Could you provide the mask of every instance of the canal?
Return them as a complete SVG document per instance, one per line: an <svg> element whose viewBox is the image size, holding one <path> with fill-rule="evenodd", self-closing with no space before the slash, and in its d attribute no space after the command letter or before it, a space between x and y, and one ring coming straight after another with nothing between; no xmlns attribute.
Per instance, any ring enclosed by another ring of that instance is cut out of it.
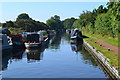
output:
<svg viewBox="0 0 120 80"><path fill-rule="evenodd" d="M70 44L70 42L69 37L65 34L61 35L58 35L52 38L49 42L44 44L44 47L41 48L28 50L29 49L24 50L18 49L13 49L13 51L8 53L7 55L3 56L2 61L2 77L5 78L107 78L107 77L97 64L90 54L85 50L83 46L79 45L80 46L75 46L74 44Z"/></svg>

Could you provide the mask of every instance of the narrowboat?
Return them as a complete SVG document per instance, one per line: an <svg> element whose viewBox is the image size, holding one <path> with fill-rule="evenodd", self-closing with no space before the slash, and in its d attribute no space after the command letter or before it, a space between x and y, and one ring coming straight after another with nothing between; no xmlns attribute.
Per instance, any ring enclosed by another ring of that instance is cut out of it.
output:
<svg viewBox="0 0 120 80"><path fill-rule="evenodd" d="M8 42L7 35L5 34L0 34L0 51L5 51L13 49L12 48L9 44Z"/></svg>
<svg viewBox="0 0 120 80"><path fill-rule="evenodd" d="M42 40L40 36L40 34L34 32L30 32L32 33L26 35L25 38L25 47L28 48L40 47L42 43L41 40Z"/></svg>
<svg viewBox="0 0 120 80"><path fill-rule="evenodd" d="M22 34L12 34L10 35L11 39L10 41L11 41L13 47L24 48L25 48L23 36L22 38Z"/></svg>
<svg viewBox="0 0 120 80"><path fill-rule="evenodd" d="M11 34L11 32L6 28L0 28L0 33L5 34L7 34L7 36Z"/></svg>
<svg viewBox="0 0 120 80"><path fill-rule="evenodd" d="M82 44L83 42L82 32L77 29L71 31L71 36L70 40L71 44Z"/></svg>

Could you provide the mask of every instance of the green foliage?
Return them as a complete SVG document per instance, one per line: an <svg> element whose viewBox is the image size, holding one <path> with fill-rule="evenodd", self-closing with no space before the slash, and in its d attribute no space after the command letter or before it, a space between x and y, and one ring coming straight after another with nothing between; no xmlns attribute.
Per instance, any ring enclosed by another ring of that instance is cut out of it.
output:
<svg viewBox="0 0 120 80"><path fill-rule="evenodd" d="M3 23L3 27L12 28L10 27L15 28L21 28L22 30L31 31L37 31L45 29L51 29L56 30L69 29L78 28L82 30L82 31L89 32L93 34L95 34L93 33L104 35L102 36L108 35L114 38L114 37L118 37L118 32L120 32L119 24L120 22L120 2L108 2L107 5L107 7L105 7L102 5L101 5L96 9L95 9L92 11L83 11L83 12L79 17L79 19L76 19L72 17L73 18L68 18L62 21L60 20L60 16L56 15L55 15L46 21L46 24L38 21L36 21L29 17L29 15L25 13L23 13L19 15L18 16L15 22L9 21L8 21L5 23Z"/></svg>
<svg viewBox="0 0 120 80"><path fill-rule="evenodd" d="M50 18L56 20L60 21L60 16L56 15L53 15L55 16Z"/></svg>
<svg viewBox="0 0 120 80"><path fill-rule="evenodd" d="M72 26L75 28L81 28L80 20L75 20Z"/></svg>
<svg viewBox="0 0 120 80"><path fill-rule="evenodd" d="M15 27L15 23L11 21L7 21L7 22L2 24L2 26L7 28L8 26L8 28L11 27Z"/></svg>
<svg viewBox="0 0 120 80"><path fill-rule="evenodd" d="M57 23L58 22L53 19L48 19L46 22L50 29L52 29L56 30L58 26Z"/></svg>
<svg viewBox="0 0 120 80"><path fill-rule="evenodd" d="M17 20L24 19L31 19L28 14L24 13L23 13L19 15L18 14Z"/></svg>
<svg viewBox="0 0 120 80"><path fill-rule="evenodd" d="M94 21L95 19L92 13L93 12L88 11L84 12L83 10L83 13L79 16L81 25L84 27L85 27L90 23L94 24Z"/></svg>
<svg viewBox="0 0 120 80"><path fill-rule="evenodd" d="M9 27L11 28L7 28L9 29L11 33L21 33L26 31L24 30L23 30L20 28L15 28Z"/></svg>
<svg viewBox="0 0 120 80"><path fill-rule="evenodd" d="M96 33L101 34L104 36L105 35L111 35L111 33L113 33L111 25L111 16L110 18L108 14L101 14L97 16L95 23ZM110 31L109 32L109 30L110 30Z"/></svg>
<svg viewBox="0 0 120 80"><path fill-rule="evenodd" d="M106 13L107 11L108 10L104 7L102 6L104 5L100 5L97 10L97 14Z"/></svg>
<svg viewBox="0 0 120 80"><path fill-rule="evenodd" d="M63 23L65 29L72 29L73 28L73 24L76 19L74 18L68 18L64 20Z"/></svg>
<svg viewBox="0 0 120 80"><path fill-rule="evenodd" d="M41 22L33 20L19 20L14 23L16 23L18 28L22 28L23 30L30 31L37 31L47 29L49 27L47 25Z"/></svg>
<svg viewBox="0 0 120 80"><path fill-rule="evenodd" d="M45 23L37 21L34 20L29 17L28 14L27 14L23 13L25 14L20 14L16 20L15 22L9 21L8 21L5 23L3 23L3 27L5 27L9 29L13 29L12 30L15 28L16 29L20 28L20 31L29 31L27 32L31 31L35 31L44 30L48 29L48 27ZM15 32L17 32L16 30ZM18 32L19 32L19 31L18 30Z"/></svg>
<svg viewBox="0 0 120 80"><path fill-rule="evenodd" d="M0 28L2 25L2 23L0 23Z"/></svg>
<svg viewBox="0 0 120 80"><path fill-rule="evenodd" d="M47 32L42 32L43 36L46 36L47 34Z"/></svg>
<svg viewBox="0 0 120 80"><path fill-rule="evenodd" d="M81 31L89 32L93 34L95 33L97 34L101 34L103 36L108 35L112 37L113 37L113 38L118 36L118 32L120 32L119 24L120 22L120 2L108 2L107 4L107 8L101 5L96 9L95 9L92 11L83 11L83 13L79 16L79 20L76 20L73 24L72 26L75 28L79 28L83 30ZM67 23L68 23L66 19L66 23L65 21L64 24ZM69 28L69 26L65 26L68 28Z"/></svg>
<svg viewBox="0 0 120 80"><path fill-rule="evenodd" d="M113 37L117 37L118 35L118 31L120 31L118 28L119 27L120 19L120 11L119 13L120 9L120 5L119 7L120 3L120 2L110 2L106 5L108 5L108 12L103 14L98 15L96 21L95 22L95 26L97 30L96 31L96 32L101 34L104 35L108 35Z"/></svg>
<svg viewBox="0 0 120 80"><path fill-rule="evenodd" d="M62 21L61 21L59 16L55 15L56 16L52 17L46 21L46 23L49 27L49 29L57 30L61 30L65 28L64 27Z"/></svg>

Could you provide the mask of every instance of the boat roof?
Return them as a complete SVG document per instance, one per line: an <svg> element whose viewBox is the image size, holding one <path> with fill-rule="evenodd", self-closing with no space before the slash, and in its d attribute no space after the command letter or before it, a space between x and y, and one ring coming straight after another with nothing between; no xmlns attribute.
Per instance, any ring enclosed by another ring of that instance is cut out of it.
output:
<svg viewBox="0 0 120 80"><path fill-rule="evenodd" d="M77 37L78 36L73 36L71 37L72 39Z"/></svg>
<svg viewBox="0 0 120 80"><path fill-rule="evenodd" d="M0 36L5 35L7 34L4 34L0 33Z"/></svg>
<svg viewBox="0 0 120 80"><path fill-rule="evenodd" d="M6 28L0 28L0 31L5 30L9 30Z"/></svg>
<svg viewBox="0 0 120 80"><path fill-rule="evenodd" d="M0 38L1 40L2 36L8 36L5 34L0 33Z"/></svg>
<svg viewBox="0 0 120 80"><path fill-rule="evenodd" d="M30 34L26 34L29 35L40 35L37 33L32 33Z"/></svg>
<svg viewBox="0 0 120 80"><path fill-rule="evenodd" d="M10 37L17 36L15 37L19 36L23 36L20 34L10 34Z"/></svg>

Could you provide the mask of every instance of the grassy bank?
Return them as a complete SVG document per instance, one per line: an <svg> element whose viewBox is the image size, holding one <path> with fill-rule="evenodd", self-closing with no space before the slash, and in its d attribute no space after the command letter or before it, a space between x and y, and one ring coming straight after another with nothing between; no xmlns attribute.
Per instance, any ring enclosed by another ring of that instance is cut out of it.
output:
<svg viewBox="0 0 120 80"><path fill-rule="evenodd" d="M83 40L86 40L89 44L97 49L97 51L101 51L99 52L103 53L103 55L107 57L109 59L109 63L117 69L120 69L117 67L119 66L118 63L118 55L116 54L111 53L114 51L110 50L112 51L109 51L101 46L100 45L99 43L95 43L96 40L101 40L105 41L105 42L115 46L118 46L118 39L116 38L114 38L106 36L102 36L97 34L98 35L94 34L88 33L83 32L83 35L85 35L89 37L90 38L86 38ZM120 71L120 70L119 70L119 71Z"/></svg>
<svg viewBox="0 0 120 80"><path fill-rule="evenodd" d="M120 48L120 45L118 45L118 38L114 38L107 36L103 36L96 34L87 33L83 32L83 35L86 35L95 40L102 40L114 46L119 46Z"/></svg>

